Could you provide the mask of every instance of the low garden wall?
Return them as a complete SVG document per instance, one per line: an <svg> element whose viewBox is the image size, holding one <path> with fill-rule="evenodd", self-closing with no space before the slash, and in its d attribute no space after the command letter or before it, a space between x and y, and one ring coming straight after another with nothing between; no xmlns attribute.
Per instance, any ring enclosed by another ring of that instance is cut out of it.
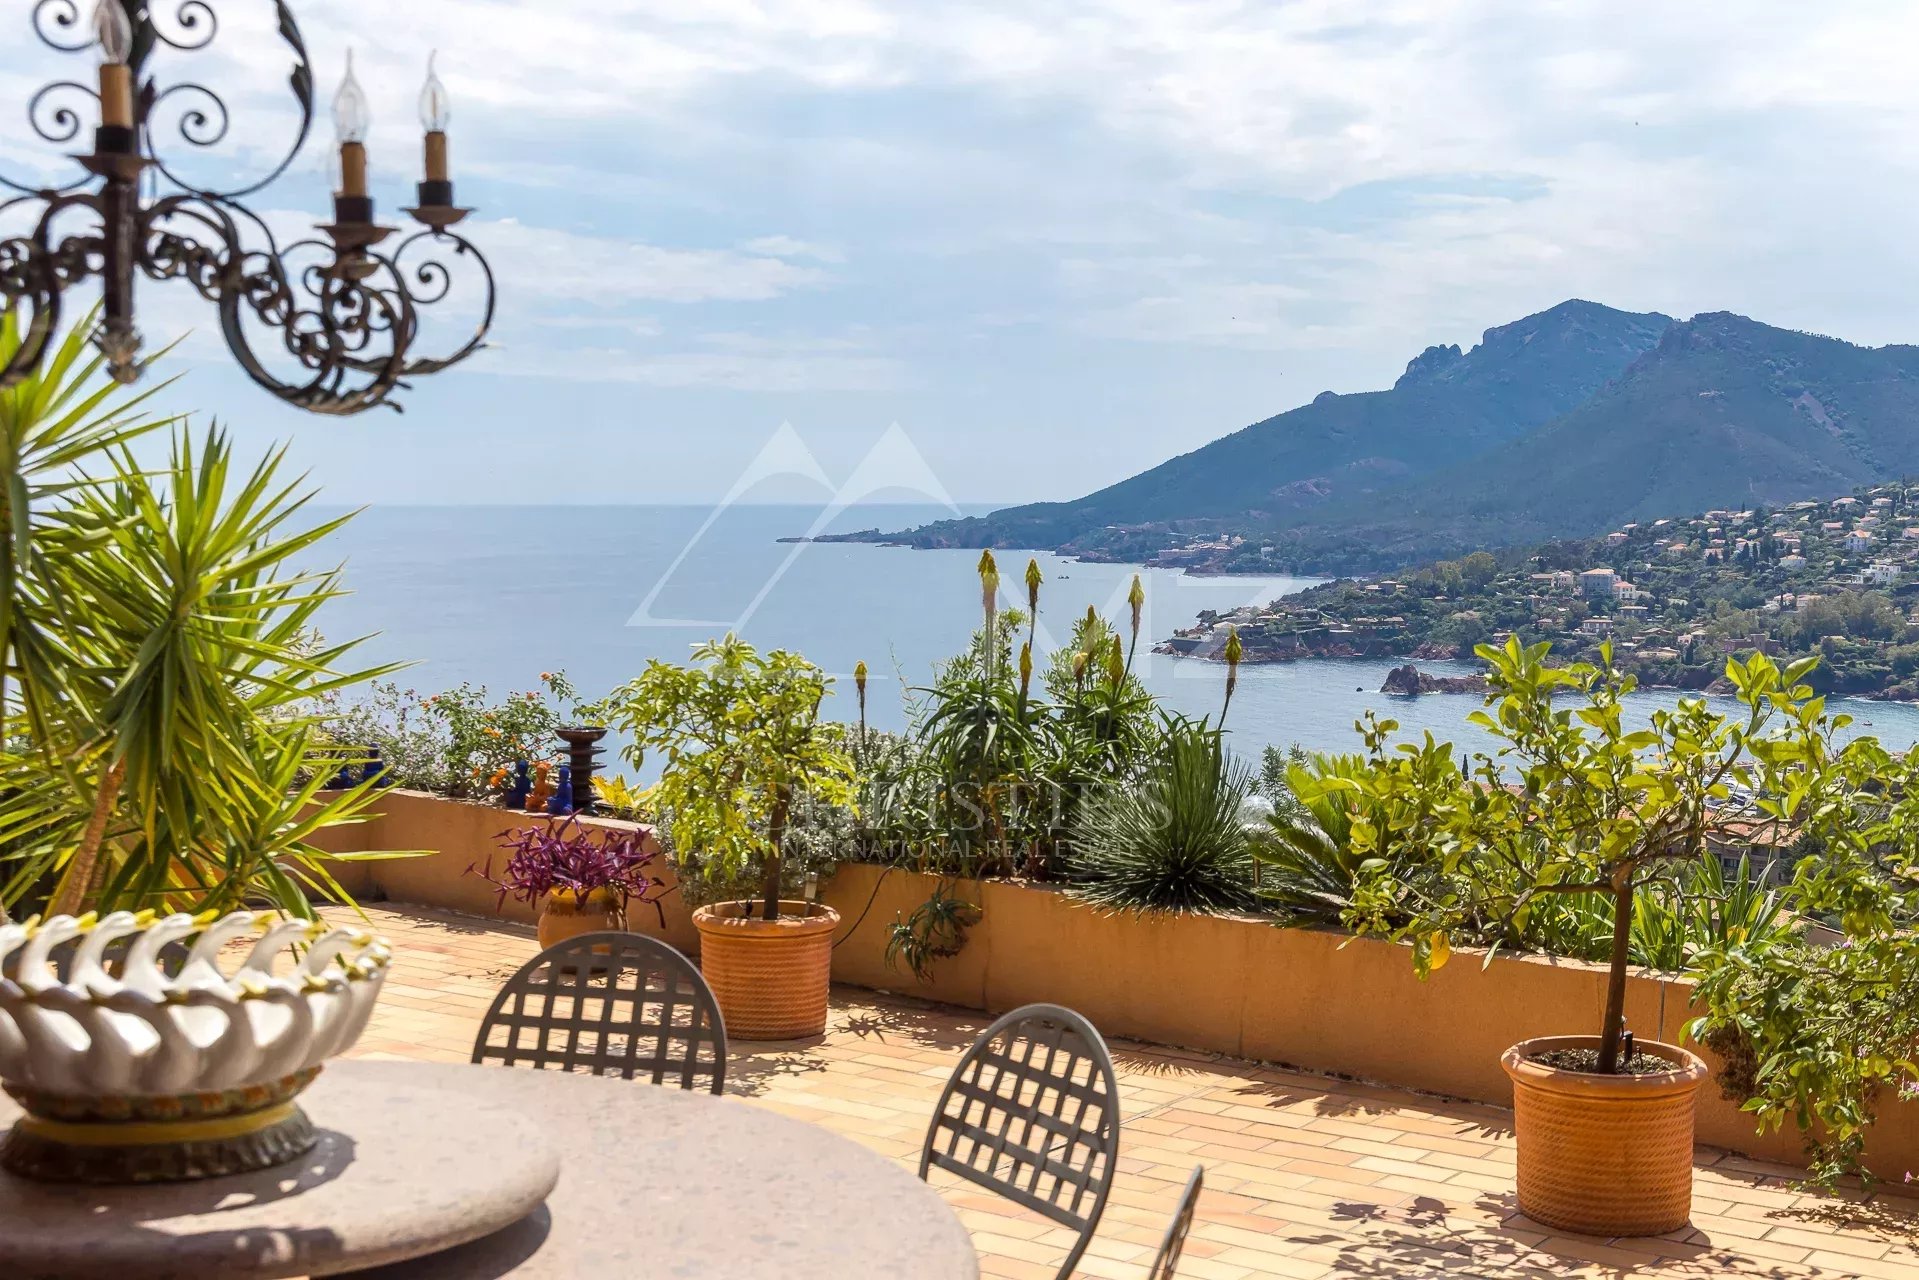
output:
<svg viewBox="0 0 1919 1280"><path fill-rule="evenodd" d="M916 873L848 863L827 882L821 895L843 918L832 969L835 980L995 1013L1040 1000L1076 1008L1108 1034L1280 1063L1509 1107L1512 1089L1498 1062L1508 1045L1534 1036L1596 1032L1604 1004L1605 968L1578 961L1503 954L1490 962L1463 950L1425 982L1416 979L1405 947L1325 930L1282 929L1255 918L1139 916L1101 914L1056 888L1005 881L962 882L953 892L983 909L959 956L936 961L928 983L884 963L887 926L925 901L936 881ZM544 819L413 792L393 791L369 823L322 833L329 847L433 850L429 857L340 865L342 884L357 895L493 916L497 892L467 868L485 862L502 830ZM1804 1162L1796 1131L1765 1135L1709 1082L1699 1095L1698 1141L1770 1160ZM1690 1010L1691 982L1639 971L1630 980L1626 1012L1635 1033L1677 1043ZM1872 1167L1894 1180L1919 1167L1919 1106L1887 1101L1869 1146ZM695 955L699 946L687 904L675 892L666 899L664 927L651 910L637 910L629 924ZM500 916L530 923L534 914L509 899ZM631 830L633 825L591 818L589 825Z"/></svg>

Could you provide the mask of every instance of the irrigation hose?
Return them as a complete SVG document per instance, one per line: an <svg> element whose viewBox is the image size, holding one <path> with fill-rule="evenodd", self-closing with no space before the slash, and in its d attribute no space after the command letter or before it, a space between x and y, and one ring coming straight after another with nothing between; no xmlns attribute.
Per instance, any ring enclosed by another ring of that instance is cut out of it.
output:
<svg viewBox="0 0 1919 1280"><path fill-rule="evenodd" d="M889 863L882 871L876 882L868 901L859 916L840 938L836 939L831 946L836 949L855 934L873 906L880 888L891 871L897 868Z"/></svg>

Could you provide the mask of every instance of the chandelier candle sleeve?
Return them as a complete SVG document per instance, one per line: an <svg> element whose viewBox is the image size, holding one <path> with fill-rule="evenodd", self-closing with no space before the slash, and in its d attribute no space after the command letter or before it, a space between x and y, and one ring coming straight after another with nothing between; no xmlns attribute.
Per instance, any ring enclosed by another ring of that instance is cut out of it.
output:
<svg viewBox="0 0 1919 1280"><path fill-rule="evenodd" d="M419 105L421 122L425 132L424 150L425 178L428 183L445 183L450 181L448 161L446 130L450 121L450 102L446 87L436 73L436 52L429 57L427 76L420 95Z"/></svg>
<svg viewBox="0 0 1919 1280"><path fill-rule="evenodd" d="M97 0L93 17L93 25L100 56L99 81L102 126L118 129L131 129L133 122L132 73L127 61L131 52L132 34L126 13L119 0Z"/></svg>
<svg viewBox="0 0 1919 1280"><path fill-rule="evenodd" d="M357 199L367 196L365 139L370 127L370 113L367 100L354 72L352 54L349 49L346 61L346 72L333 101L333 116L340 153L341 183L340 196Z"/></svg>

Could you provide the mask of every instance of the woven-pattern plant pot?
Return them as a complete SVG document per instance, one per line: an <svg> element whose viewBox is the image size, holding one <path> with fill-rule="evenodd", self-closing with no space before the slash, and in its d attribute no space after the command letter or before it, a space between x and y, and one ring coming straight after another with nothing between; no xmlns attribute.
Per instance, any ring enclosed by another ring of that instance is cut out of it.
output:
<svg viewBox="0 0 1919 1280"><path fill-rule="evenodd" d="M609 890L594 890L581 899L568 892L553 892L544 899L537 925L538 942L543 950L586 933L605 931L625 931L626 922L620 898Z"/></svg>
<svg viewBox="0 0 1919 1280"><path fill-rule="evenodd" d="M751 1040L794 1039L822 1034L826 1026L833 936L840 918L831 907L797 901L781 901L781 919L769 922L744 913L740 902L714 904L695 911L694 922L701 936L701 972L715 993L730 1039Z"/></svg>
<svg viewBox="0 0 1919 1280"><path fill-rule="evenodd" d="M1683 1048L1656 1042L1638 1041L1637 1051L1671 1061L1673 1070L1649 1075L1611 1075L1563 1070L1530 1060L1552 1050L1598 1048L1598 1036L1565 1036L1533 1039L1513 1046L1502 1056L1502 1066L1513 1081L1517 1145L1517 1188L1520 1211L1540 1223L1576 1233L1604 1237L1653 1236L1677 1230L1689 1220L1692 1183L1695 1093L1709 1072L1702 1060Z"/></svg>

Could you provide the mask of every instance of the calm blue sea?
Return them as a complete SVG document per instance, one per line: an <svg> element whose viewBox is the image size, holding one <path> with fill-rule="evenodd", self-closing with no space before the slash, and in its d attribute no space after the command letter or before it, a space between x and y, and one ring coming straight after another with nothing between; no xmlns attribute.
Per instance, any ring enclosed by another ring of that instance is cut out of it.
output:
<svg viewBox="0 0 1919 1280"><path fill-rule="evenodd" d="M561 667L590 696L636 675L648 658L684 659L693 644L731 629L758 646L795 648L841 678L828 713L853 719L852 667L869 664L869 718L878 728L904 725L903 691L928 680L934 662L958 650L980 618L975 551L920 551L864 545L780 544L776 538L809 532L821 512L802 506L741 505L715 513L710 507L373 507L361 513L328 544L354 594L327 604L322 627L331 640L367 634L366 658L417 662L401 679L424 692L471 680L499 692L530 688L541 671ZM1369 707L1400 721L1408 735L1427 731L1465 747L1483 739L1464 719L1480 700L1462 694L1393 699L1377 693L1389 661L1321 660L1243 669L1227 725L1239 750L1298 743L1310 749L1355 749L1354 721ZM1312 579L1200 577L1143 569L1148 602L1136 670L1170 708L1218 717L1224 667L1148 653L1148 646L1208 607L1221 611L1303 589ZM1123 627L1131 566L1087 564L1044 555L1039 649L1048 653L1090 603ZM1836 704L1893 747L1919 742L1919 707L1859 701ZM907 527L951 512L901 505L853 507L826 524L827 531ZM1003 553L1004 604L1023 606L1025 553ZM1673 700L1673 694L1640 694L1641 715ZM1421 663L1436 674L1469 670L1464 664Z"/></svg>

